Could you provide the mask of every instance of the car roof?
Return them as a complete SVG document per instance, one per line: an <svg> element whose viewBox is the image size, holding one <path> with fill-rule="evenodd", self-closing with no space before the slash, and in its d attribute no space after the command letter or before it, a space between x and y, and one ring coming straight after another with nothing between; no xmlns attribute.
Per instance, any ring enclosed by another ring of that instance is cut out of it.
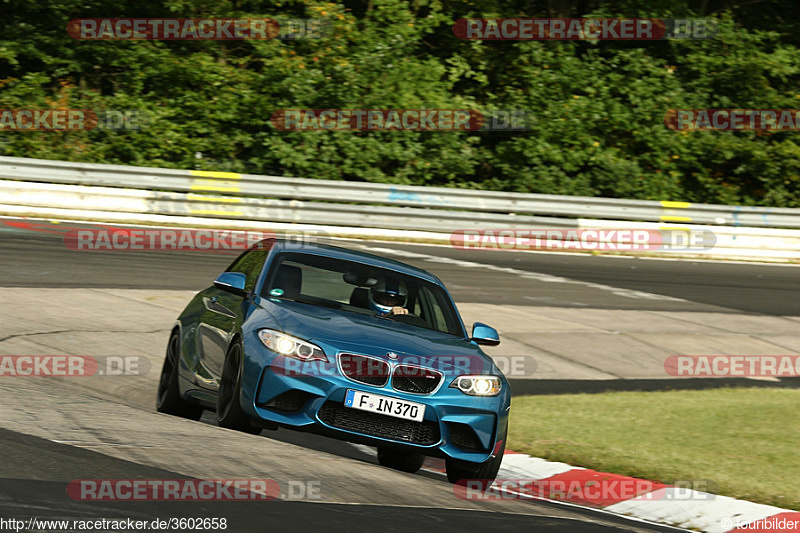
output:
<svg viewBox="0 0 800 533"><path fill-rule="evenodd" d="M276 239L275 252L285 252L304 253L337 259L346 260L395 271L407 275L420 278L435 284L443 286L442 282L434 275L420 268L412 266L402 262L369 253L349 249L337 246L319 243L300 242L280 239Z"/></svg>

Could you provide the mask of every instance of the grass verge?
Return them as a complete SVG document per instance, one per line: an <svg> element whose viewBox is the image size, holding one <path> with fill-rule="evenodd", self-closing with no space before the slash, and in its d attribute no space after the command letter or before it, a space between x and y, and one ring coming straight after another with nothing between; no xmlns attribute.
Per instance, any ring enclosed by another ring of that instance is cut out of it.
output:
<svg viewBox="0 0 800 533"><path fill-rule="evenodd" d="M718 494L796 510L800 507L800 389L724 388L698 391L628 392L514 397L512 404L508 444L509 449L534 456L597 470L669 483L679 480L704 482Z"/></svg>

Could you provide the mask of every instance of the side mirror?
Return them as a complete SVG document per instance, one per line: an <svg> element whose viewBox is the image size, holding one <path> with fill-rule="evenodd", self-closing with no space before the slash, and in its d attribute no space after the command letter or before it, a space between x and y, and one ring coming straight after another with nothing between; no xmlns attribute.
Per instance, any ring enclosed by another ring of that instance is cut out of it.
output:
<svg viewBox="0 0 800 533"><path fill-rule="evenodd" d="M480 345L493 346L499 345L500 341L498 332L493 328L485 324L476 321L473 325L471 340Z"/></svg>
<svg viewBox="0 0 800 533"><path fill-rule="evenodd" d="M246 281L246 277L244 273L230 272L224 272L217 277L214 281L214 286L218 288L244 297L247 293L245 289Z"/></svg>

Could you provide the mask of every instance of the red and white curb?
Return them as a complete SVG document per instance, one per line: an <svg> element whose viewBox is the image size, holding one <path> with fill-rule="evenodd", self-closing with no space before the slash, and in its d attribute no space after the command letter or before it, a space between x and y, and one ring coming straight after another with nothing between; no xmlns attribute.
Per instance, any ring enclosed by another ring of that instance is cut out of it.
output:
<svg viewBox="0 0 800 533"><path fill-rule="evenodd" d="M800 531L800 512L759 504L686 488L667 485L640 479L592 470L507 451L495 483L490 491L496 499L518 499L543 500L580 506L656 523L712 533L724 533L730 531L782 531ZM426 470L444 474L444 460L428 458L422 467ZM454 488L459 497L482 499L492 498L468 493L463 486ZM536 487L536 491L520 490L526 485Z"/></svg>

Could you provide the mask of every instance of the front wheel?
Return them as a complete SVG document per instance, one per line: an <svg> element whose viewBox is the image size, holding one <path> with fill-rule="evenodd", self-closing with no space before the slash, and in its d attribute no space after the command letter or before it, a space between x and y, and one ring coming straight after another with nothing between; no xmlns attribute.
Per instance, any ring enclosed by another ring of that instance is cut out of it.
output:
<svg viewBox="0 0 800 533"><path fill-rule="evenodd" d="M199 420L203 411L202 407L187 402L181 398L178 383L178 371L180 351L180 339L177 330L170 337L160 377L157 393L157 412L183 417L193 420Z"/></svg>
<svg viewBox="0 0 800 533"><path fill-rule="evenodd" d="M229 349L224 365L217 397L217 414L218 426L252 434L260 433L261 429L251 425L249 417L243 411L240 404L242 367L242 347L241 342L235 342Z"/></svg>
<svg viewBox="0 0 800 533"><path fill-rule="evenodd" d="M386 467L405 472L414 473L418 471L422 466L426 457L422 454L411 452L406 452L395 450L382 448L378 448L378 458L379 464Z"/></svg>

